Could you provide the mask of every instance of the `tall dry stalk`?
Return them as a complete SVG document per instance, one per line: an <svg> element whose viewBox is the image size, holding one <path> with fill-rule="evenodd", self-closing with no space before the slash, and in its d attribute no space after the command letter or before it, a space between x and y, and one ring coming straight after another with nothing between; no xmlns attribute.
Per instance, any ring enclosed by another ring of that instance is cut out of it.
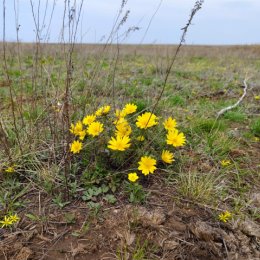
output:
<svg viewBox="0 0 260 260"><path fill-rule="evenodd" d="M194 6L191 11L187 24L182 28L183 32L181 36L180 41L177 47L175 52L172 57L166 69L165 77L164 78L161 91L160 91L158 96L155 101L155 103L152 108L152 112L153 114L158 105L162 97L166 87L168 80L169 77L173 66L179 53L181 48L185 42L186 35L189 28L191 24L193 19L196 14L202 7L204 0L200 0L195 2ZM147 123L148 124L150 118Z"/></svg>
<svg viewBox="0 0 260 260"><path fill-rule="evenodd" d="M72 6L70 0L65 0L64 5L63 26L62 30L64 51L64 55L66 63L66 74L65 89L64 98L63 121L64 122L63 133L65 138L64 163L64 173L66 189L68 199L70 196L69 190L70 168L71 161L70 150L70 145L71 137L69 132L70 124L70 101L71 85L73 77L73 68L72 55L74 51L78 26L80 19L81 11L82 13L83 0L80 1L78 14L77 11L77 1L75 0ZM68 52L65 52L66 48L66 42L64 38L65 32L65 17L68 13Z"/></svg>
<svg viewBox="0 0 260 260"><path fill-rule="evenodd" d="M15 21L16 39L16 43L15 43L17 51L17 57L20 74L21 76L22 74L21 55L20 45L19 34L20 27L19 20L19 1L15 0L14 1L14 7ZM23 106L24 90L24 86L22 81L22 77L20 77L19 80L19 99L17 99L17 105L19 112L20 117L22 125L22 128L25 128L25 124L23 116Z"/></svg>
<svg viewBox="0 0 260 260"><path fill-rule="evenodd" d="M17 125L17 119L15 109L15 100L13 88L12 83L9 76L7 61L6 52L6 8L6 2L7 1L3 0L3 62L3 69L5 73L6 78L9 91L9 95L11 104L11 108L12 118L14 129L15 134L17 143L21 154L23 154L23 151L21 143L19 131Z"/></svg>

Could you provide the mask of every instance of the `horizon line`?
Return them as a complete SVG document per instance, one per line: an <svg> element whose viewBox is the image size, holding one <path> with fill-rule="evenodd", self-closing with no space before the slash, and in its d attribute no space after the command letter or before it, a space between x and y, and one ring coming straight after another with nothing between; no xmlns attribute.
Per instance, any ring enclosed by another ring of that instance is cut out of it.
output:
<svg viewBox="0 0 260 260"><path fill-rule="evenodd" d="M115 43L104 43L84 42L85 43L79 42L75 42L71 44L78 45L98 45L103 46L101 45L122 46L177 46L180 44L178 43L119 43L121 44ZM244 43L224 44L214 44L200 43L196 43L182 44L182 46L198 46L204 47L202 46L215 47L223 47L242 46L260 46L260 42L258 43ZM6 41L0 40L0 44L6 43L7 44L18 44L16 43L23 44L44 44L48 45L48 44L52 45L56 45L63 44L68 45L72 43L64 42L40 42L20 41Z"/></svg>

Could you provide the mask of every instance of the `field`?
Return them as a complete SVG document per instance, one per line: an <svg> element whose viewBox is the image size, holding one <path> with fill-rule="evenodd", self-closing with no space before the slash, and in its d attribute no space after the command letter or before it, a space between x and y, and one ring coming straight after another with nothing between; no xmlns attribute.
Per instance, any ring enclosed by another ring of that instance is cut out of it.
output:
<svg viewBox="0 0 260 260"><path fill-rule="evenodd" d="M159 45L74 45L36 44L7 44L4 52L1 42L3 65L0 69L0 208L0 259L24 260L29 259L140 260L181 260L260 259L260 46L183 46L169 72L169 67L177 46ZM113 134L113 121L126 117L119 115L126 103L136 105L137 110L128 114L131 130L131 146L116 151L107 145ZM97 115L105 128L96 135L92 135L88 124L83 136L77 135L75 125L87 115L91 115L102 106L110 106L110 112ZM165 120L168 116L176 119L178 132L184 134L186 141L177 145L166 144ZM138 166L141 156L151 156L156 162L156 170L146 174ZM149 121L142 130L136 124L137 117L147 112L156 115L158 121L148 128ZM174 159L167 162L160 158L161 152L166 149L174 153ZM217 117L220 110L236 103L244 93L244 97L236 107ZM83 143L83 148L71 146L76 139ZM136 172L139 176L138 180L131 179L128 174Z"/></svg>

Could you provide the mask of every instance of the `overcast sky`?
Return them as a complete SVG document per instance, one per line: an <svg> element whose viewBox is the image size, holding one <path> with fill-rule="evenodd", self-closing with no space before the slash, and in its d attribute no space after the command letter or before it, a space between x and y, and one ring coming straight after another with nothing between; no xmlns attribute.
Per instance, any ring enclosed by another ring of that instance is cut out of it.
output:
<svg viewBox="0 0 260 260"><path fill-rule="evenodd" d="M186 40L187 44L260 44L260 0L205 0L202 8L197 14L188 32ZM138 31L132 32L126 37L119 37L119 43L153 43L164 44L178 43L182 32L181 29L186 23L188 19L195 0L128 0L121 16L122 17L128 9L130 12L127 21L120 29L118 35L121 36L131 27L139 27ZM44 24L41 36L43 40L46 35L49 42L58 42L60 39L64 9L64 0L6 0L6 40L11 41L16 40L15 19L14 5L16 8L17 20L20 26L19 33L19 40L27 42L35 41L35 28L33 19L31 1L36 14L36 16L39 2L40 24ZM83 5L82 12L78 28L77 41L89 43L100 43L105 42L108 38L118 13L122 0L85 0ZM4 0L2 0L0 8L0 38L3 39L3 4ZM53 3L55 3L53 16L49 28L49 23L52 11ZM46 16L44 10L47 4ZM81 1L77 0L78 6ZM70 0L73 4L75 0ZM45 22L43 22L45 16Z"/></svg>

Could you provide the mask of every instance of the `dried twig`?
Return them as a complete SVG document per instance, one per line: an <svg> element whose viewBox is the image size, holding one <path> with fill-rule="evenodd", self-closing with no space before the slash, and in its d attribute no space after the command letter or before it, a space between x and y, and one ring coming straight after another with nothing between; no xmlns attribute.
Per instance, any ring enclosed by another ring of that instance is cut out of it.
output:
<svg viewBox="0 0 260 260"><path fill-rule="evenodd" d="M151 111L153 114L158 105L162 97L167 85L168 79L172 70L172 68L175 62L179 52L181 48L185 42L186 35L190 26L191 26L192 22L193 19L197 12L201 9L204 2L204 0L199 0L197 1L196 1L190 15L187 24L180 30L183 30L180 41L173 56L172 57L168 66L167 65L165 76L163 82L161 91L160 91L158 96L155 101L155 103ZM148 124L151 117L150 117L147 123Z"/></svg>
<svg viewBox="0 0 260 260"><path fill-rule="evenodd" d="M217 113L217 118L218 118L225 113L230 110L238 106L242 101L243 100L247 93L248 87L247 83L247 79L245 79L244 82L244 91L242 95L236 103L232 105L222 109Z"/></svg>
<svg viewBox="0 0 260 260"><path fill-rule="evenodd" d="M43 254L39 260L41 260L45 259L45 258L50 250L52 250L52 249L60 239L66 235L69 231L70 230L65 230L65 231L60 234L59 234L53 239L52 244L51 246L47 248L47 249Z"/></svg>
<svg viewBox="0 0 260 260"><path fill-rule="evenodd" d="M21 154L23 154L23 151L20 139L20 133L18 129L17 122L17 117L15 111L15 99L16 99L12 84L11 85L11 80L9 75L7 62L6 45L7 47L6 36L6 2L7 1L3 0L3 71L5 72L7 81L8 83L9 90L9 94L11 106L12 117L13 121L14 131L19 149L20 149ZM7 138L9 137L7 136L6 136Z"/></svg>

